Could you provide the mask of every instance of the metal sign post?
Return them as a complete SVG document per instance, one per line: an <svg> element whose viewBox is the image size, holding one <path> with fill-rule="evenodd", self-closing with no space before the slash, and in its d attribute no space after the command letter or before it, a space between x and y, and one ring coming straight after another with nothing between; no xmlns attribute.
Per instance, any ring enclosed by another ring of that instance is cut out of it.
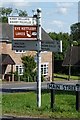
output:
<svg viewBox="0 0 80 120"><path fill-rule="evenodd" d="M80 84L76 84L76 88L77 87L79 91L76 91L76 110L79 111L80 111Z"/></svg>
<svg viewBox="0 0 80 120"><path fill-rule="evenodd" d="M41 9L39 9L41 8L37 9L37 33L38 45L37 58L37 107L39 107L40 109L41 105Z"/></svg>

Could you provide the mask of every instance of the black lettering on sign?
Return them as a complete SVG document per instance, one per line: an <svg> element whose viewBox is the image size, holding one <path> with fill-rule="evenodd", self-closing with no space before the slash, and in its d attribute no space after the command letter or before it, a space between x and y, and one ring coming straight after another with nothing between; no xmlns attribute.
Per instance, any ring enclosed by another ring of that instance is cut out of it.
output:
<svg viewBox="0 0 80 120"><path fill-rule="evenodd" d="M71 85L69 84L70 85L66 84L62 85L64 84L60 84L50 83L52 84L48 84L48 88L51 89L58 90L71 91L80 91L80 85L73 85L73 84Z"/></svg>
<svg viewBox="0 0 80 120"><path fill-rule="evenodd" d="M55 89L57 90L60 90L60 85L55 85Z"/></svg>

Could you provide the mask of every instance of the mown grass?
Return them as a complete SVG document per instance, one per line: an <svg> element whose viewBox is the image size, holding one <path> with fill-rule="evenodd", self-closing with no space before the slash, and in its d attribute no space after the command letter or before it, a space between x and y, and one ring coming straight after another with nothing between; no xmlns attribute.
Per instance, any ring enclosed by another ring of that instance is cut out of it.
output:
<svg viewBox="0 0 80 120"><path fill-rule="evenodd" d="M63 94L65 93L56 94L55 99L55 104L53 112L52 111L50 107L50 93L42 93L42 104L41 108L37 108L36 97L36 93L34 92L29 92L25 93L17 93L3 94L2 97L2 114L5 115L23 116L30 116L41 117L58 118L80 118L80 112L77 112L75 106L75 95L73 94Z"/></svg>
<svg viewBox="0 0 80 120"><path fill-rule="evenodd" d="M68 80L68 75L62 74L60 74L54 73L54 80ZM72 76L71 74L70 79L73 80L80 80L80 76Z"/></svg>
<svg viewBox="0 0 80 120"><path fill-rule="evenodd" d="M0 117L2 114L2 94L0 92Z"/></svg>

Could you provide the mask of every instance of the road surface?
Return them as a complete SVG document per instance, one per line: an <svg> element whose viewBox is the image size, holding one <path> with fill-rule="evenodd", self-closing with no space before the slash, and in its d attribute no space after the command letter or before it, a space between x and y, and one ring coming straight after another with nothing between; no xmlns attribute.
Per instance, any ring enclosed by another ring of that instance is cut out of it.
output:
<svg viewBox="0 0 80 120"><path fill-rule="evenodd" d="M32 90L30 91L37 90L37 83L35 82L12 82L8 83L10 82L5 83L5 82L1 85L0 83L0 92L4 92L2 93L9 92L22 92L29 91ZM80 83L77 79L76 81L54 81L54 83L63 84L80 84ZM49 82L42 82L41 87L42 90L47 89L47 83L51 83Z"/></svg>
<svg viewBox="0 0 80 120"><path fill-rule="evenodd" d="M48 118L35 118L23 117L19 118L21 117L5 117L5 116L1 119L4 120L80 120L80 119L76 118L69 118L71 119L67 118L52 118L54 119Z"/></svg>

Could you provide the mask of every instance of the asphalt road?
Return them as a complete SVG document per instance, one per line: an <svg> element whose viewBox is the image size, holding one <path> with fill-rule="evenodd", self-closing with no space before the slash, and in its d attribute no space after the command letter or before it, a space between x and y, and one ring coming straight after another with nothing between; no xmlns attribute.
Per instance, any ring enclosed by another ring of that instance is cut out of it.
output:
<svg viewBox="0 0 80 120"><path fill-rule="evenodd" d="M37 83L35 82L15 82L13 83L9 83L5 84L7 83L2 84L2 88L13 89L36 89L37 85ZM44 83L42 83L42 87L45 87L46 84Z"/></svg>
<svg viewBox="0 0 80 120"><path fill-rule="evenodd" d="M0 92L4 93L15 92L21 92L32 91L36 91L37 89L37 83L35 82L11 82L9 83L8 81L7 83L3 83L2 86L0 83ZM41 86L41 89L47 89L47 82L43 82Z"/></svg>
<svg viewBox="0 0 80 120"><path fill-rule="evenodd" d="M37 83L35 82L29 82L31 83L27 82L29 83L23 82L15 82L13 83L6 83L2 84L2 92L23 92L28 91L32 90L30 91L37 90ZM47 89L47 83L45 82L46 83L42 83L41 88L43 89Z"/></svg>
<svg viewBox="0 0 80 120"><path fill-rule="evenodd" d="M7 93L10 92L21 92L30 91L37 90L37 83L35 82L12 82L8 83L10 82L5 83L5 82L1 85L0 83L0 92L6 93L7 91ZM77 79L76 81L57 81L54 83L63 84L80 84L80 83ZM47 83L51 83L49 82L42 82L41 87L42 90L47 89Z"/></svg>

